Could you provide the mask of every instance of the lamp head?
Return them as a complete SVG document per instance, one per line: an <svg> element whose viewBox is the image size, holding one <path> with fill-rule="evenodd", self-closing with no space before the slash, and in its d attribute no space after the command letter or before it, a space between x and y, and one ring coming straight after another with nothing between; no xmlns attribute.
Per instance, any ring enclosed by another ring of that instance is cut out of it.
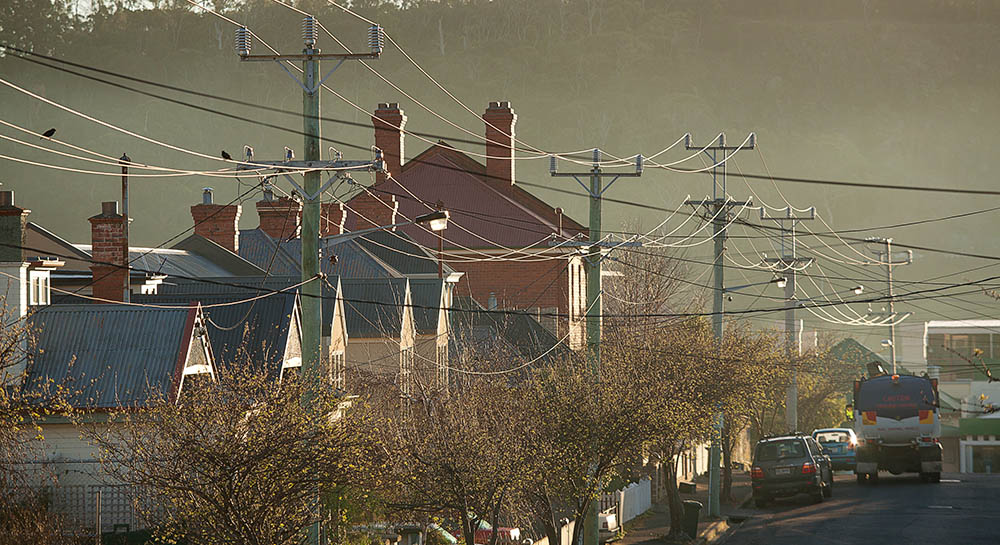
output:
<svg viewBox="0 0 1000 545"><path fill-rule="evenodd" d="M414 219L414 223L428 223L431 230L437 232L445 230L450 216L449 212L440 210L419 216Z"/></svg>
<svg viewBox="0 0 1000 545"><path fill-rule="evenodd" d="M853 287L852 290L855 295L860 295L864 292L864 287L860 285Z"/></svg>
<svg viewBox="0 0 1000 545"><path fill-rule="evenodd" d="M787 278L783 277L782 277L774 279L774 283L780 288L785 288L787 285Z"/></svg>

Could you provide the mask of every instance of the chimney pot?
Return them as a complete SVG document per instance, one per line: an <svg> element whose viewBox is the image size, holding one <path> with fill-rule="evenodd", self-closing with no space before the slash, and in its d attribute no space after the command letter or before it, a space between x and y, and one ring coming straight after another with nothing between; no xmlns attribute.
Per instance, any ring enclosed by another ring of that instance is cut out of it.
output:
<svg viewBox="0 0 1000 545"><path fill-rule="evenodd" d="M205 187L203 190L203 204L213 204L213 188L209 187Z"/></svg>
<svg viewBox="0 0 1000 545"><path fill-rule="evenodd" d="M102 214L107 215L118 215L118 201L107 201L102 203Z"/></svg>
<svg viewBox="0 0 1000 545"><path fill-rule="evenodd" d="M378 103L377 109L381 110L388 109L389 105L388 103Z"/></svg>
<svg viewBox="0 0 1000 545"><path fill-rule="evenodd" d="M0 206L5 206L10 207L14 206L14 190L4 190L0 192Z"/></svg>

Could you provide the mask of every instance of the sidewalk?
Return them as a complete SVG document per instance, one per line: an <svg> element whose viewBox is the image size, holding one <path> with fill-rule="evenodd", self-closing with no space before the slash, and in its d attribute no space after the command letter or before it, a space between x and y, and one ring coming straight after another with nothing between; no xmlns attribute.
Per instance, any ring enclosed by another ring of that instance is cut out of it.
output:
<svg viewBox="0 0 1000 545"><path fill-rule="evenodd" d="M739 512L742 504L752 495L749 474L734 471L732 495L736 500L732 505L724 501L719 505L723 517L719 520L708 520L708 491L707 476L697 478L696 492L692 494L680 494L682 500L693 500L701 502L704 506L700 514L697 543L711 544L717 541L725 534L729 527L726 521L727 515ZM615 545L659 545L663 543L662 538L669 532L670 520L667 502L654 503L649 511L625 525L625 536Z"/></svg>

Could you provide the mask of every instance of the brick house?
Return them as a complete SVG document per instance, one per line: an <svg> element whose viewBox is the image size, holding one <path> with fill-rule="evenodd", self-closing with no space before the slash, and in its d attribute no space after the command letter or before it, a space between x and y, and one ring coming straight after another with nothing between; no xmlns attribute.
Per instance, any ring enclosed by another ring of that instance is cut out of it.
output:
<svg viewBox="0 0 1000 545"><path fill-rule="evenodd" d="M446 255L445 261L452 269L464 273L456 288L456 295L470 296L482 305L537 311L543 315L542 322L552 330L566 331L566 324L544 319L544 314L554 312L574 318L584 312L585 282L582 259L567 256L567 250L552 248L549 243L587 233L583 226L519 186L515 177L514 132L517 117L508 102L491 102L483 117L486 127L485 164L443 142L438 142L403 164L406 116L396 103L381 103L372 118L376 145L382 150L389 175L376 174L376 183L347 202L346 228L350 230L411 219L440 206L449 211L452 220L442 239L418 226L400 227L401 231L426 248L436 251L440 242ZM511 248L538 255L517 261L500 258L511 254Z"/></svg>

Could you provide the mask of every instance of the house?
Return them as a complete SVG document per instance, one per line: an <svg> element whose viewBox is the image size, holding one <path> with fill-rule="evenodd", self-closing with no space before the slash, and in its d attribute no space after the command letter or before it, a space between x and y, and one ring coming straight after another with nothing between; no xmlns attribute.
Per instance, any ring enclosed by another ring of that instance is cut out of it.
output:
<svg viewBox="0 0 1000 545"><path fill-rule="evenodd" d="M124 230L124 216L118 212L118 202L103 202L101 213L89 218L92 229L92 244L73 244L33 222L26 223L24 245L32 252L44 255L58 256L66 265L51 276L58 296L71 293L97 297L109 301L122 301L126 271L122 266L125 243ZM191 235L169 248L128 247L130 293L152 293L163 279L172 277L183 278L261 275L263 270L216 244L199 236Z"/></svg>
<svg viewBox="0 0 1000 545"><path fill-rule="evenodd" d="M30 315L27 321L35 336L24 385L30 392L49 382L67 385L71 393L69 400L87 424L99 427L106 425L109 411L123 407L142 408L155 399L177 400L189 388L201 381L213 380L216 372L212 348L204 331L205 319L200 307L165 309L110 304L46 305ZM44 441L40 458L28 461L25 470L44 469L58 476L58 485L50 490L51 509L87 526L93 525L98 497L100 501L102 529L108 532L121 523L134 528L140 525L140 518L129 503L127 490L107 481L98 461L95 447L82 436L78 423L49 416L40 426Z"/></svg>
<svg viewBox="0 0 1000 545"><path fill-rule="evenodd" d="M423 361L418 365L415 350L417 332L413 310L413 302L409 281L405 279L341 279L347 330L349 335L346 358L346 373L352 385L356 376L361 382L390 383L397 387L402 397L410 397L416 393L415 387L431 387L439 373Z"/></svg>
<svg viewBox="0 0 1000 545"><path fill-rule="evenodd" d="M451 218L450 226L441 237L419 226L405 226L398 229L424 248L433 249L441 245L445 262L455 270L464 273L458 284L458 293L485 305L492 295L501 309L535 310L544 315L570 316L559 324L549 324L554 332L565 332L568 327L581 328L586 285L582 258L570 250L552 247L550 243L582 236L588 232L583 226L522 188L515 177L514 131L517 117L508 102L491 102L483 117L486 127L485 165L444 142L438 142L404 163L404 128L407 118L397 103L380 103L372 118L376 146L382 150L389 174L376 173L376 184L355 195L346 205L351 214L344 222L350 230L405 221L438 208L449 210ZM571 337L582 341L582 334Z"/></svg>
<svg viewBox="0 0 1000 545"><path fill-rule="evenodd" d="M229 278L204 278L199 281L187 281L161 284L157 295L143 299L151 302L176 303L199 301L205 308L208 334L216 350L219 367L223 369L252 362L261 364L280 380L289 372L298 372L302 362L300 294L297 289L275 294L301 282L298 277L282 276L242 277L236 282ZM347 334L343 299L337 278L328 284L324 283L323 360L326 364L329 378L334 387L344 388L344 366L346 354Z"/></svg>
<svg viewBox="0 0 1000 545"><path fill-rule="evenodd" d="M1000 383L989 381L985 373L986 368L998 373L1000 368L1000 320L988 319L942 320L904 325L898 328L899 349L900 358L913 371L939 378L939 392L942 403L949 402L954 406L948 411L942 410L942 443L945 449L945 470L968 472L986 472L986 462L990 461L990 471L1000 466L1000 460L995 453L1000 449L1000 428L996 428L997 414L992 412L992 406L1000 406Z"/></svg>

